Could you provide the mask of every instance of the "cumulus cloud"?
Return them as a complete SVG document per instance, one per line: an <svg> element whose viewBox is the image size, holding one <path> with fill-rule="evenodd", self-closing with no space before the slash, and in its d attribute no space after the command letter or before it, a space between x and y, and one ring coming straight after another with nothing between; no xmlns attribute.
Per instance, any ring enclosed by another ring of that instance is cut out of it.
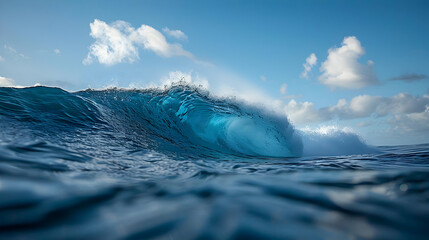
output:
<svg viewBox="0 0 429 240"><path fill-rule="evenodd" d="M14 83L13 79L8 78L0 76L0 87L11 87L15 84Z"/></svg>
<svg viewBox="0 0 429 240"><path fill-rule="evenodd" d="M280 89L280 93L284 95L285 93L286 95L287 90L287 86L289 86L285 83L281 85Z"/></svg>
<svg viewBox="0 0 429 240"><path fill-rule="evenodd" d="M180 30L172 30L167 27L164 27L162 30L166 35L177 39L180 40L186 40L188 38L187 35Z"/></svg>
<svg viewBox="0 0 429 240"><path fill-rule="evenodd" d="M297 102L293 99L292 98L284 107L283 105L283 109L286 114L291 121L295 124L304 124L309 123L322 122L330 120L331 117L330 114L325 114L324 115L323 110L319 110L315 108L314 104L311 102Z"/></svg>
<svg viewBox="0 0 429 240"><path fill-rule="evenodd" d="M340 47L336 48L332 48L328 50L328 57L322 64L320 68L322 74L319 78L320 82L328 86L332 89L338 88L349 89L360 89L371 85L375 85L379 83L378 79L373 69L373 63L370 59L365 65L358 62L358 59L366 53L360 42L354 35L349 37L345 37Z"/></svg>
<svg viewBox="0 0 429 240"><path fill-rule="evenodd" d="M377 108L382 104L384 98L377 96L361 95L354 97L349 103L344 99L338 100L337 104L333 106L324 109L324 111L328 113L332 116L335 115L341 119L350 119L367 117L374 113Z"/></svg>
<svg viewBox="0 0 429 240"><path fill-rule="evenodd" d="M429 76L424 74L404 74L399 76L388 79L390 80L397 81L401 81L410 82L417 81L425 79L429 79Z"/></svg>
<svg viewBox="0 0 429 240"><path fill-rule="evenodd" d="M88 64L92 63L95 57L101 64L111 65L127 61L132 62L139 58L137 48L130 39L129 36L133 30L128 23L121 21L117 21L109 25L102 21L95 19L93 23L90 23L90 27L91 31L90 36L96 40L89 48L89 52L87 58L84 59L83 63Z"/></svg>
<svg viewBox="0 0 429 240"><path fill-rule="evenodd" d="M317 63L317 58L315 54L313 53L312 53L306 58L306 62L303 64L304 70L301 74L301 78L305 78L308 79L308 74L311 70L313 66Z"/></svg>
<svg viewBox="0 0 429 240"><path fill-rule="evenodd" d="M297 102L294 100L290 100L289 103L284 106L284 110L286 113L294 123L299 124L313 123L327 121L337 118L340 119L355 119L373 116L374 117L383 117L389 115L398 115L424 113L429 107L429 95L424 95L423 97L419 97L406 93L401 93L395 96L389 97L362 95L352 98L349 102L344 99L339 99L336 105L317 109L315 108L313 103L309 102Z"/></svg>
<svg viewBox="0 0 429 240"><path fill-rule="evenodd" d="M406 132L417 132L421 133L424 132L429 131L429 107L427 107L424 112L420 112L407 114L395 115L389 119L388 120L387 122L392 125L392 129L397 132L401 133Z"/></svg>
<svg viewBox="0 0 429 240"><path fill-rule="evenodd" d="M417 97L407 93L401 93L397 95L389 98L385 97L376 96L362 95L355 97L348 103L343 99L338 101L337 105L329 108L329 112L337 116L342 119L350 119L367 117L373 114L377 117L382 117L391 114L405 114L423 112L429 104L429 97L426 95L422 97Z"/></svg>
<svg viewBox="0 0 429 240"><path fill-rule="evenodd" d="M90 64L96 59L99 63L107 65L112 65L123 62L133 62L139 59L139 55L138 51L139 47L152 51L156 54L163 57L184 56L195 60L193 55L189 52L183 49L180 44L169 44L163 34L150 26L146 25L142 25L136 29L132 27L129 23L122 21L116 21L110 24L100 20L96 19L90 25L91 31L90 36L96 40L89 48L89 52L87 56L83 61L84 64Z"/></svg>

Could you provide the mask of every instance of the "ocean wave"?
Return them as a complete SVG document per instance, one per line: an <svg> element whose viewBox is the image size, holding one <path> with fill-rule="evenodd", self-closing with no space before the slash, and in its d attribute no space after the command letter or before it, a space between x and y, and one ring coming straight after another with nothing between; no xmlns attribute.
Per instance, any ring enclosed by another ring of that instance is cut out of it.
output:
<svg viewBox="0 0 429 240"><path fill-rule="evenodd" d="M217 98L206 90L187 84L178 84L163 88L153 88L137 90L118 89L88 90L71 93L58 88L51 88L42 86L18 89L14 88L0 88L0 117L7 118L9 122L18 121L32 130L49 131L53 135L66 129L85 128L100 134L122 135L126 138L140 139L142 148L150 150L205 154L226 154L248 156L283 157L297 157L305 155L336 155L359 154L370 152L370 148L355 134L340 131L330 135L311 134L297 130L291 125L286 116L233 98Z"/></svg>

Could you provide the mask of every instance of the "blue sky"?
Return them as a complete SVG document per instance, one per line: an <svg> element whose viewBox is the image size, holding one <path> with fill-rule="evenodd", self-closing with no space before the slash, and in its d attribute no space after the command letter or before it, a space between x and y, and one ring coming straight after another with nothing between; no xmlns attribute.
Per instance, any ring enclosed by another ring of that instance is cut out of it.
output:
<svg viewBox="0 0 429 240"><path fill-rule="evenodd" d="M329 126L355 131L370 143L379 145L406 144L429 142L429 20L429 2L425 1L60 1L0 1L0 85L31 86L37 83L60 87L73 91L88 88L101 88L111 85L122 87L136 86L143 87L182 75L195 81L208 81L211 91L221 94L233 89L232 93L253 102L262 102L287 115L298 128L325 129ZM91 46L106 47L113 43L105 33L119 31L129 48L110 48L114 54L90 51ZM315 56L308 64L307 77L303 76L304 64L311 53ZM157 33L164 37L167 45L157 42ZM182 32L168 32L165 28ZM85 61L89 53L91 61Z"/></svg>

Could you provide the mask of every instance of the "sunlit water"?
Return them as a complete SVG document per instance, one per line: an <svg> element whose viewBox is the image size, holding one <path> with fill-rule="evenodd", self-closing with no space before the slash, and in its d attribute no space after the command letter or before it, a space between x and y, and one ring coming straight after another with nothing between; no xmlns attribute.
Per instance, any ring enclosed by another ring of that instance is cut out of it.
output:
<svg viewBox="0 0 429 240"><path fill-rule="evenodd" d="M429 145L382 147L368 147L354 134L338 133L330 136L308 135L296 131L285 118L230 99L216 99L204 91L187 86L176 86L167 89L86 91L73 93L54 88L39 87L22 89L0 88L0 239L148 239L237 239L427 239L429 232Z"/></svg>

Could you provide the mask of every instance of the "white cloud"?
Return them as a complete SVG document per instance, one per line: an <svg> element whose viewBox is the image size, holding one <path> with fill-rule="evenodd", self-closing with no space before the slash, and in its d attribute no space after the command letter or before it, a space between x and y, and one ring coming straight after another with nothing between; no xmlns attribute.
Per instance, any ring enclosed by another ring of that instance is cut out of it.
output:
<svg viewBox="0 0 429 240"><path fill-rule="evenodd" d="M130 39L134 42L138 44L143 45L145 49L153 51L157 54L164 57L181 56L185 56L193 59L193 55L189 52L185 51L180 44L169 44L161 33L155 29L147 25L142 25L141 27L134 31L130 35Z"/></svg>
<svg viewBox="0 0 429 240"><path fill-rule="evenodd" d="M167 27L164 27L162 30L166 35L180 40L186 40L188 38L187 35L180 30L171 30Z"/></svg>
<svg viewBox="0 0 429 240"><path fill-rule="evenodd" d="M384 103L377 109L377 114L381 116L388 115L386 114L393 113L397 114L402 113L416 113L425 111L429 105L429 96L425 95L422 97L416 97L410 94L406 93L401 93L389 99L384 99Z"/></svg>
<svg viewBox="0 0 429 240"><path fill-rule="evenodd" d="M123 62L133 62L139 58L138 48L142 47L155 53L160 56L166 57L179 56L184 56L195 60L194 56L191 53L184 50L180 44L169 44L163 34L148 25L142 25L137 29L133 28L129 23L122 21L116 21L109 25L103 21L96 19L90 25L91 31L90 35L96 40L89 48L88 56L83 61L84 64L91 64L95 58L102 64L111 65Z"/></svg>
<svg viewBox="0 0 429 240"><path fill-rule="evenodd" d="M55 54L60 54L62 52L58 49L55 49L53 50Z"/></svg>
<svg viewBox="0 0 429 240"><path fill-rule="evenodd" d="M11 87L15 84L12 83L14 82L13 79L8 78L0 76L0 87Z"/></svg>
<svg viewBox="0 0 429 240"><path fill-rule="evenodd" d="M6 61L5 60L1 55L0 57L0 62L2 61Z"/></svg>
<svg viewBox="0 0 429 240"><path fill-rule="evenodd" d="M353 98L349 103L344 99L340 99L335 106L329 107L324 110L331 115L335 115L339 117L337 118L344 119L351 119L358 118L367 117L376 112L376 110L384 100L382 99L384 98L377 96L361 95Z"/></svg>
<svg viewBox="0 0 429 240"><path fill-rule="evenodd" d="M401 133L412 132L416 132L423 133L427 131L429 131L429 108L427 105L426 108L424 112L419 112L407 114L402 114L396 115L389 119L388 118L388 123L392 125L392 130Z"/></svg>
<svg viewBox="0 0 429 240"><path fill-rule="evenodd" d="M285 83L283 84L282 84L280 89L280 93L284 95L285 93L286 95L287 89L287 84Z"/></svg>
<svg viewBox="0 0 429 240"><path fill-rule="evenodd" d="M85 64L89 64L93 62L93 58L95 58L102 64L111 65L126 61L132 62L139 58L137 48L129 38L129 33L134 30L129 25L129 24L121 21L117 21L109 25L102 21L95 19L93 23L90 23L91 32L90 34L96 41L90 46L90 50L87 57L83 62Z"/></svg>
<svg viewBox="0 0 429 240"><path fill-rule="evenodd" d="M315 54L313 53L311 53L306 59L306 63L303 64L304 70L301 74L301 78L305 78L308 79L308 74L311 70L313 66L317 63L317 58Z"/></svg>
<svg viewBox="0 0 429 240"><path fill-rule="evenodd" d="M332 120L336 118L341 119L354 119L370 117L375 117L394 116L398 119L405 119L398 116L408 116L410 119L413 115L415 118L429 109L429 95L425 95L422 97L417 97L407 93L402 93L391 97L387 97L364 95L360 95L353 98L349 102L344 99L338 100L337 104L333 106L316 109L312 102L297 102L294 100L290 100L283 108L286 113L293 122L297 124L316 123Z"/></svg>
<svg viewBox="0 0 429 240"><path fill-rule="evenodd" d="M361 95L353 98L349 103L344 99L340 99L336 105L327 109L332 114L337 116L341 119L351 119L371 116L373 113L377 117L381 117L392 114L405 114L423 112L429 104L429 97L426 95L422 97L417 97L407 93L402 93L389 98L377 96Z"/></svg>
<svg viewBox="0 0 429 240"><path fill-rule="evenodd" d="M283 110L291 121L295 124L303 124L308 123L323 122L329 120L330 120L330 116L326 114L323 114L323 111L317 110L312 102L297 102L293 99L286 104L287 105L282 106Z"/></svg>
<svg viewBox="0 0 429 240"><path fill-rule="evenodd" d="M322 74L319 78L320 82L334 89L336 88L353 89L358 89L379 83L378 79L373 69L373 62L369 60L366 65L358 62L359 58L364 55L365 51L357 37L351 36L349 37L345 37L341 47L328 49L329 54L325 62L323 62L320 68Z"/></svg>

